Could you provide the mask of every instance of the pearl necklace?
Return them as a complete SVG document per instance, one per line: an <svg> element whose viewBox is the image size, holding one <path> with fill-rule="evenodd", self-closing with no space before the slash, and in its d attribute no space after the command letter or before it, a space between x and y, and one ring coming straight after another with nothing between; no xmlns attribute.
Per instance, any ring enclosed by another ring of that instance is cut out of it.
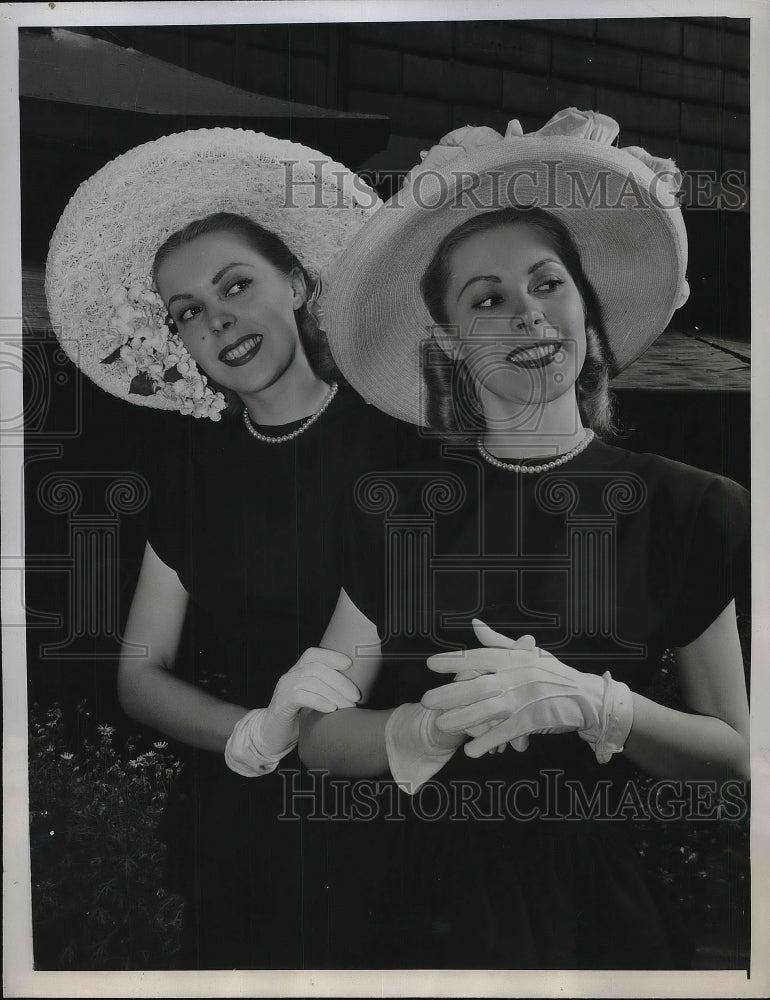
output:
<svg viewBox="0 0 770 1000"><path fill-rule="evenodd" d="M249 416L248 409L244 406L243 415L244 425L250 434L256 439L264 443L273 444L280 444L296 438L310 427L326 410L334 398L338 390L338 384L334 382L329 386L329 391L319 409L308 417L298 428L291 432L280 436L265 435L256 430Z"/></svg>
<svg viewBox="0 0 770 1000"><path fill-rule="evenodd" d="M503 470L518 473L541 473L558 467L568 462L586 449L595 436L593 430L589 429L582 440L576 447L555 459L546 463L534 465L526 465L507 463L502 461L491 454L479 439L477 446L482 457L490 464Z"/></svg>

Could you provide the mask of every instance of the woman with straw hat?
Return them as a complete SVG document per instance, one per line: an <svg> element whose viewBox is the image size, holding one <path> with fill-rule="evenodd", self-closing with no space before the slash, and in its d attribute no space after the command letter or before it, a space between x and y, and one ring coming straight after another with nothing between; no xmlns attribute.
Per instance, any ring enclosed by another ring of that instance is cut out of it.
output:
<svg viewBox="0 0 770 1000"><path fill-rule="evenodd" d="M440 462L399 478L372 475L359 483L345 551L342 594L321 645L348 654L366 705L303 719L300 749L305 764L354 778L390 774L401 791L398 823L391 824L393 868L380 903L383 952L392 966L662 968L685 963L682 947L622 830L627 818L664 818L657 777L683 801L679 815L704 815L688 796L701 783L722 782L723 805L711 789L712 819L748 775L748 708L735 611L748 543L748 499L744 489L717 475L605 443L613 428L608 381L656 339L686 297L686 235L676 195L680 178L673 163L613 145L619 126L606 116L572 108L528 136L512 121L506 135L471 127L449 134L408 177L403 189L371 218L336 261L323 306L324 324L341 368L363 396L393 415L422 425L445 442ZM644 696L665 649L674 650L683 704L679 711Z"/></svg>
<svg viewBox="0 0 770 1000"><path fill-rule="evenodd" d="M351 964L329 908L329 897L349 884L347 851L327 831L314 837L297 815L280 822L285 784L299 779L294 749L301 707L326 712L355 704L360 692L346 676L348 657L314 647L334 606L339 586L333 514L346 485L376 462L399 462L400 426L343 384L312 311L314 279L378 204L376 195L344 167L301 145L242 130L204 129L164 137L131 150L109 163L80 187L62 215L51 244L45 279L50 315L62 344L81 369L105 390L134 403L199 417L182 450L167 454L154 472L149 537L126 629L117 686L126 713L197 751L164 824L176 889L186 896L182 966L271 968ZM222 661L194 665L194 679L225 674L225 689L219 697L173 673L188 609L212 621L221 644Z"/></svg>

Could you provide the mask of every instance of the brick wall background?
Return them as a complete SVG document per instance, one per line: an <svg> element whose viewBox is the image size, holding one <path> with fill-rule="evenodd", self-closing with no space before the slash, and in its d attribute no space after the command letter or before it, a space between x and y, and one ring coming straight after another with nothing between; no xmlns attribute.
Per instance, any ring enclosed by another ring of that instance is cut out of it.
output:
<svg viewBox="0 0 770 1000"><path fill-rule="evenodd" d="M745 171L749 180L749 19L723 18L492 21L114 28L85 30L197 72L258 93L344 110L388 115L392 123L388 147L363 162L348 165L381 177L380 195L390 197L398 172L411 168L422 150L455 126L487 123L503 131L510 118L518 117L525 131L538 128L555 112L570 105L607 112L621 123L620 145L640 145L655 155L673 157L683 171ZM749 211L686 211L690 248L689 275L692 293L689 303L676 314L679 327L746 342L750 337Z"/></svg>
<svg viewBox="0 0 770 1000"><path fill-rule="evenodd" d="M552 114L568 105L601 110L622 124L621 145L640 145L657 155L673 156L683 169L749 170L749 21L743 18L657 18L645 19L391 23L88 29L105 37L211 77L263 94L346 110L388 114L393 134L388 151L377 156L375 165L395 170L411 167L419 149L457 125L472 123L504 128L510 118L519 117L525 130L537 128Z"/></svg>
<svg viewBox="0 0 770 1000"><path fill-rule="evenodd" d="M399 174L417 162L419 153L452 128L464 124L489 124L503 131L510 118L519 118L525 131L539 128L554 112L571 105L607 112L621 123L620 145L640 145L655 155L673 157L684 172L742 170L749 181L749 20L732 18L637 18L600 20L496 21L86 28L79 29L232 85L266 95L348 111L384 114L392 121L387 148L350 167L365 171L384 199L392 195ZM749 212L686 210L690 247L690 302L676 314L678 328L746 342L750 335Z"/></svg>

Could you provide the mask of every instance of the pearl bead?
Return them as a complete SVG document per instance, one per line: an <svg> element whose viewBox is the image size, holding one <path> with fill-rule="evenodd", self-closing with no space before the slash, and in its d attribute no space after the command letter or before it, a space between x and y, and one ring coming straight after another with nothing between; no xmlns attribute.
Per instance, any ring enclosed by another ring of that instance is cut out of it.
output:
<svg viewBox="0 0 770 1000"><path fill-rule="evenodd" d="M481 441L477 443L478 450L485 461L494 466L503 470L518 473L530 473L535 474L551 470L564 464L580 454L591 442L595 436L593 430L589 429L580 443L570 451L547 463L534 465L526 465L506 463L489 453Z"/></svg>
<svg viewBox="0 0 770 1000"><path fill-rule="evenodd" d="M329 391L320 408L310 416L294 431L280 436L265 435L256 430L251 421L246 406L243 411L243 419L245 427L252 436L263 443L278 444L289 441L297 437L309 428L323 413L330 404L338 391L338 385L335 381L330 387Z"/></svg>

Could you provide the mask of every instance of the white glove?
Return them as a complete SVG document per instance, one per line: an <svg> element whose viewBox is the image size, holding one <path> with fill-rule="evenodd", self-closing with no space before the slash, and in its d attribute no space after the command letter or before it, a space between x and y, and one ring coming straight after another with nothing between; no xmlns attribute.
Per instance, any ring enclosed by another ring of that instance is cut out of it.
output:
<svg viewBox="0 0 770 1000"><path fill-rule="evenodd" d="M243 716L236 724L225 746L225 760L230 769L245 777L259 776L272 772L280 760L296 746L299 734L299 711L304 708L329 713L341 708L352 708L361 697L358 687L342 673L349 668L352 662L350 658L338 652L321 648L311 648L305 651L299 661L279 679L268 707L255 709Z"/></svg>
<svg viewBox="0 0 770 1000"><path fill-rule="evenodd" d="M574 731L591 745L600 764L608 762L613 754L621 751L633 723L633 700L627 685L612 680L608 671L603 677L575 670L542 649L510 648L512 641L474 620L474 630L479 641L490 645L464 652L438 654L427 659L428 668L441 673L456 673L462 670L477 670L480 675L472 679L458 681L427 692L421 701L425 708L443 711L435 725L448 733L458 733L491 724L492 728L465 744L467 756L476 757L508 741L518 750L526 750L530 734ZM505 641L509 648L500 648Z"/></svg>
<svg viewBox="0 0 770 1000"><path fill-rule="evenodd" d="M450 734L437 729L436 722L439 712L430 711L419 704L406 703L396 708L389 718L385 730L386 749L391 774L401 790L412 795L447 763L457 748L465 741L465 733Z"/></svg>
<svg viewBox="0 0 770 1000"><path fill-rule="evenodd" d="M525 649L533 652L536 648L536 642L533 636L526 634L515 640L496 632L477 619L473 619L472 623L477 637L485 646L515 649ZM489 722L468 728L465 733L473 738L481 736L494 727L495 722ZM455 681L467 680L483 675L483 671L470 669L466 669L456 674ZM519 739L511 740L510 745L518 750L526 750L528 743L528 737L524 736ZM504 742L498 746L488 749L490 754L503 753L509 742Z"/></svg>

